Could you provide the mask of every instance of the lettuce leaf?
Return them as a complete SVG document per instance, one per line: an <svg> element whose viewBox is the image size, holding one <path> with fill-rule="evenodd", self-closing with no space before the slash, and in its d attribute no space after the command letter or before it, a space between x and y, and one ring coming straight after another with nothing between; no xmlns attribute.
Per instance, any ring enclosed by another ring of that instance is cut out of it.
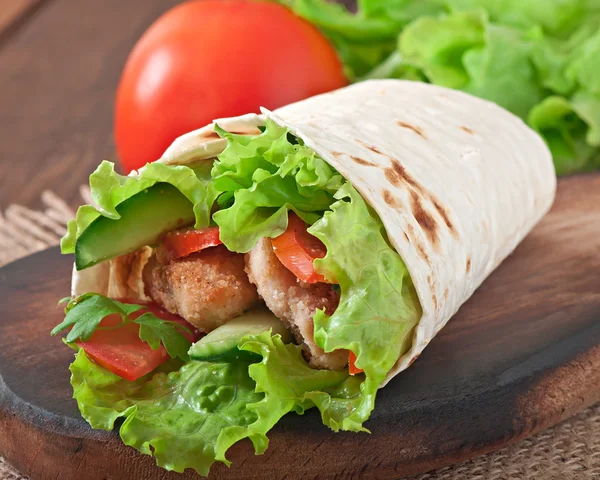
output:
<svg viewBox="0 0 600 480"><path fill-rule="evenodd" d="M212 464L216 459L228 463L224 456L227 449L238 440L247 437L252 440L258 453L262 453L267 445L266 437L259 431L249 427L259 420L254 413L247 409L247 405L260 401L264 396L254 391L254 383L248 376L248 363L241 361L233 363L213 363L192 361L169 373L166 367L160 372L146 376L132 383L122 379L88 359L84 351L80 350L70 368L72 373L71 382L81 414L93 428L112 430L117 419L124 419L119 431L123 442L145 454L155 456L158 465L168 470L182 472L187 468L192 468L202 475L207 475Z"/></svg>
<svg viewBox="0 0 600 480"><path fill-rule="evenodd" d="M91 194L96 206L84 205L79 208L75 219L70 220L67 227L67 233L61 240L61 250L63 254L74 253L76 240L95 219L102 216L112 219L121 218L116 208L122 202L157 183L167 183L173 185L192 203L195 216L195 228L205 228L210 222L211 208L216 199L217 193L211 181L210 170L212 166L212 162L203 162L192 167L167 165L160 163L150 163L141 172L139 176L124 176L115 172L113 163L104 160L90 176L90 182Z"/></svg>
<svg viewBox="0 0 600 480"><path fill-rule="evenodd" d="M553 154L558 173L563 174L599 168L598 121L595 107L600 95L600 3L595 0L422 0L358 0L358 12L353 13L337 5L331 5L325 0L279 0L321 29L330 39L340 55L351 80L382 78L399 78L428 82L462 90L497 103L527 121L540 132ZM557 102L553 97L562 97L569 105L569 117L575 117L567 128L562 119L557 124ZM540 128L540 124L553 124L552 128ZM562 140L557 140L557 129L561 131Z"/></svg>
<svg viewBox="0 0 600 480"><path fill-rule="evenodd" d="M312 151L288 133L287 129L268 122L261 136L243 137L219 131L228 141L228 146L215 164L212 172L218 189L227 189L224 194L233 200L230 207L215 213L214 218L221 229L221 239L228 249L244 253L250 250L261 237L276 237L286 229L288 211L293 210L313 226L308 231L322 240L327 247L327 257L315 261L315 267L328 278L336 278L341 288L341 299L338 307L331 317L319 311L315 314L315 340L327 353L337 349L352 350L357 356L357 366L365 371L364 381L350 380L348 385L360 385L360 394L353 387L351 396L343 394L345 387L340 387L337 398L314 393L309 396L322 412L324 422L333 429L361 431L374 406L377 389L399 357L410 347L413 330L421 316L421 309L407 269L400 257L388 243L383 224L354 188ZM318 220L311 221L316 212Z"/></svg>
<svg viewBox="0 0 600 480"><path fill-rule="evenodd" d="M405 62L420 68L430 82L444 86L461 89L475 95L495 102L523 118L533 106L543 98L543 91L530 60L533 45L526 33L516 29L490 23L486 12L482 10L467 10L435 18L427 17L419 19L409 25L399 37L399 51Z"/></svg>
<svg viewBox="0 0 600 480"><path fill-rule="evenodd" d="M545 99L531 110L528 119L530 125L544 137L553 153L557 174L561 175L600 168L600 123L600 98L587 93L581 92L569 99L559 96L552 96Z"/></svg>
<svg viewBox="0 0 600 480"><path fill-rule="evenodd" d="M422 71L426 79L434 83L451 88L461 88L467 85L469 76L463 61L463 57L470 49L483 47L485 31L484 25L485 19L482 12L465 12L444 18L428 17L423 17L414 21L409 27L404 30L400 38L400 53L404 63L412 66Z"/></svg>
<svg viewBox="0 0 600 480"><path fill-rule="evenodd" d="M334 45L344 65L346 74L350 80L355 81L366 75L395 51L398 34L404 27L417 18L427 15L434 15L447 10L444 0L358 0L359 9L355 15L341 5L324 0L277 0L291 8L297 14L319 27Z"/></svg>
<svg viewBox="0 0 600 480"><path fill-rule="evenodd" d="M306 410L315 406L319 409L324 424L337 431L342 427L343 419L353 412L361 399L360 385L364 376L350 377L347 371L316 370L310 367L303 357L301 347L293 344L284 344L279 335L271 336L268 331L260 335L247 337L241 340L239 349L263 356L261 362L250 365L248 374L256 383L256 391L264 393L265 397L261 402L248 407L261 418L277 407L286 413L292 411L302 415ZM367 431L359 425L345 430Z"/></svg>
<svg viewBox="0 0 600 480"><path fill-rule="evenodd" d="M345 180L338 173L310 149L289 135L287 129L278 126L271 121L267 121L265 131L259 136L234 135L218 128L217 132L228 141L226 148L215 163L212 172L215 188L220 192L219 203L224 208L213 214L213 218L220 228L220 238L230 251L246 253L263 237L276 237L287 228L288 210L293 210L307 223L313 224L334 201L333 195Z"/></svg>
<svg viewBox="0 0 600 480"><path fill-rule="evenodd" d="M131 408L137 399L144 399L148 394L144 389L154 377L158 378L179 369L183 363L175 358L161 365L153 372L133 382L128 381L110 372L88 358L84 350L75 344L67 344L72 348L76 350L75 359L69 368L71 372L71 384L73 388L73 397L77 402L82 417L95 429L112 430L118 418L125 416L132 412Z"/></svg>
<svg viewBox="0 0 600 480"><path fill-rule="evenodd" d="M328 391L343 393L334 400L342 403L345 396L358 395L358 387L339 389L348 379L348 373L311 369L303 358L299 346L283 343L280 336L266 332L241 338L239 348L262 356L262 362L251 364L249 360L214 362L192 361L180 367L175 363L165 364L156 372L134 382L124 380L89 360L84 351L80 349L70 368L72 373L71 381L81 414L93 428L112 430L119 418L124 420L119 430L123 442L145 454L155 456L158 465L168 470L182 472L188 467L203 475L207 475L213 462L218 461L230 465L225 453L233 444L248 437L254 445L256 454L262 454L269 444L266 434L282 416L291 411L301 414L307 409L316 406L311 397L318 398L324 419L336 415L325 400L332 398Z"/></svg>
<svg viewBox="0 0 600 480"><path fill-rule="evenodd" d="M316 269L328 277L337 279L341 288L340 305L330 317L320 310L314 317L316 341L327 353L340 348L350 350L356 354L356 366L364 370L366 377L360 388L361 396L354 408L338 419L342 430L358 430L374 408L376 391L400 356L410 348L413 331L421 317L422 311L408 271L400 256L389 246L383 224L354 188L346 183L335 195L337 201L325 215L310 228L309 232L319 238L327 246L327 256L314 262ZM350 252L361 252L357 256Z"/></svg>
<svg viewBox="0 0 600 480"><path fill-rule="evenodd" d="M451 12L479 9L484 10L493 22L524 30L534 27L539 27L550 34L560 38L567 36L581 24L587 20L586 16L595 10L593 3L596 0L571 0L567 1L559 0L546 0L542 1L532 0L447 0L446 2Z"/></svg>

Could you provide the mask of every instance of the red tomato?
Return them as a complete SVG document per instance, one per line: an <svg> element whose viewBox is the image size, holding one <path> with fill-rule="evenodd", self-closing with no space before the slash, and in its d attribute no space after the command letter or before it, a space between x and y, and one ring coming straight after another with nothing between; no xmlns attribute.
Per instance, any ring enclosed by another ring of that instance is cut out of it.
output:
<svg viewBox="0 0 600 480"><path fill-rule="evenodd" d="M309 283L328 282L323 276L315 271L313 262L317 258L322 258L327 254L325 245L317 238L307 232L306 224L294 213L290 213L288 220L288 226L285 232L272 240L273 251L282 264L304 282Z"/></svg>
<svg viewBox="0 0 600 480"><path fill-rule="evenodd" d="M351 351L349 351L349 360L348 367L350 376L351 375L355 375L361 373L363 373L363 370L356 367L355 363L356 361L356 355Z"/></svg>
<svg viewBox="0 0 600 480"><path fill-rule="evenodd" d="M164 239L163 244L169 252L173 258L181 258L204 249L222 244L219 235L219 226L205 228L201 230L180 230L172 232L166 235Z"/></svg>
<svg viewBox="0 0 600 480"><path fill-rule="evenodd" d="M139 325L132 323L113 330L97 330L89 340L75 342L81 346L89 357L108 370L129 381L134 381L150 372L170 358L163 346L156 350L152 350L149 345L139 338ZM156 305L147 303L144 308L132 314L130 318L136 318L148 311L163 319L177 322L185 326L190 330L191 334L183 333L192 342L198 340L200 335L196 329L180 317L167 312ZM122 321L119 315L110 315L102 320L100 325L104 327L116 326ZM135 303L139 304L144 302L125 300L119 300L125 303Z"/></svg>
<svg viewBox="0 0 600 480"><path fill-rule="evenodd" d="M317 29L282 5L271 2L204 0L183 3L164 14L145 33L134 48L126 64L117 92L115 114L115 136L117 148L124 170L131 171L159 158L174 139L183 134L210 123L214 119L258 111L260 106L271 109L321 93L345 86L347 82L335 50Z"/></svg>

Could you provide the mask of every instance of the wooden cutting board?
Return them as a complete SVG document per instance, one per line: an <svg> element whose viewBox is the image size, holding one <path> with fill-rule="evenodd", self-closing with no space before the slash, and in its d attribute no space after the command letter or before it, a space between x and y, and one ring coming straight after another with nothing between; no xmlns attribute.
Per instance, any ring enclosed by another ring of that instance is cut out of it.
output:
<svg viewBox="0 0 600 480"><path fill-rule="evenodd" d="M275 479L341 478L384 479L425 471L493 450L550 426L600 400L600 174L561 179L555 208L461 309L409 370L397 377L379 393L376 409L367 425L373 434L333 433L322 425L315 411L302 416L288 415L270 433L271 444L264 456L254 456L249 442L236 445L229 454L233 467L215 466L210 477L238 479L264 478ZM33 480L168 479L197 478L190 470L183 476L163 471L154 465L154 461L121 444L116 434L93 430L81 419L70 393L68 365L74 354L57 339L49 336L49 330L63 318L55 301L69 293L71 262L54 248L0 268L0 454Z"/></svg>

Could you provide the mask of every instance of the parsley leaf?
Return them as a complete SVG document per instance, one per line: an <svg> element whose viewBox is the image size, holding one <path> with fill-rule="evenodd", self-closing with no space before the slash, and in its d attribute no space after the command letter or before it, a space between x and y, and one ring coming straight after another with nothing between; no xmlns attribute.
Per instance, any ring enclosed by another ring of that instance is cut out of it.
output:
<svg viewBox="0 0 600 480"><path fill-rule="evenodd" d="M159 349L162 344L171 358L179 358L185 362L189 359L187 352L191 344L184 333L191 333L190 329L176 322L161 319L152 313L147 311L132 317L133 314L145 308L145 305L127 304L117 301L96 293L87 293L78 297L62 299L62 302L69 300L65 310L65 319L50 332L52 336L64 330L71 328L65 339L67 343L73 343L78 340L85 341L89 340L95 331L103 328L100 324L104 318L110 315L119 315L122 323L113 327L105 327L105 329L115 329L134 322L140 326L139 333L140 339L149 344L153 350Z"/></svg>
<svg viewBox="0 0 600 480"><path fill-rule="evenodd" d="M151 313L147 312L136 319L134 322L140 325L139 338L149 344L154 351L162 344L171 358L179 358L183 361L188 361L189 358L187 353L191 345L188 339L182 334L182 330L192 333L187 328L177 323L160 319Z"/></svg>
<svg viewBox="0 0 600 480"><path fill-rule="evenodd" d="M72 343L78 340L87 341L97 329L101 321L106 317L112 314L119 314L125 322L127 315L115 302L108 298L101 295L89 293L71 300L65 309L66 315L64 321L52 330L51 335L54 335L70 327L73 327L67 335L66 339L68 343Z"/></svg>
<svg viewBox="0 0 600 480"><path fill-rule="evenodd" d="M143 305L131 304L127 304L113 300L113 304L114 303L120 307L123 312L128 316L144 307Z"/></svg>

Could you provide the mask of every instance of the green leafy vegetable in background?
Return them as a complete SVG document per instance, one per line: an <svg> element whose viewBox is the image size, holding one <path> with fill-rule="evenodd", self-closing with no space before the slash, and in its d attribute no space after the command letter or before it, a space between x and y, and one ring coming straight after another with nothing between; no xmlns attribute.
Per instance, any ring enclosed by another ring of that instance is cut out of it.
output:
<svg viewBox="0 0 600 480"><path fill-rule="evenodd" d="M316 25L328 36L341 56L350 79L354 81L370 78L399 78L424 81L462 90L495 102L524 119L543 136L553 154L558 174L566 174L600 167L600 1L593 0L358 0L358 11L352 14L342 6L331 4L325 0L278 0Z"/></svg>
<svg viewBox="0 0 600 480"><path fill-rule="evenodd" d="M96 330L119 328L128 324L134 323L140 325L139 332L140 339L149 344L153 350L157 350L162 344L171 358L178 358L184 361L188 360L187 351L192 343L184 336L183 332L190 333L187 328L179 323L162 319L150 312L145 312L135 318L129 317L134 313L144 308L144 305L126 304L95 293L87 293L78 297L62 300L69 300L65 310L65 319L51 331L52 336L66 329L70 329L65 339L67 343L89 340ZM122 319L118 325L107 327L100 326L101 321L111 315L117 315Z"/></svg>

